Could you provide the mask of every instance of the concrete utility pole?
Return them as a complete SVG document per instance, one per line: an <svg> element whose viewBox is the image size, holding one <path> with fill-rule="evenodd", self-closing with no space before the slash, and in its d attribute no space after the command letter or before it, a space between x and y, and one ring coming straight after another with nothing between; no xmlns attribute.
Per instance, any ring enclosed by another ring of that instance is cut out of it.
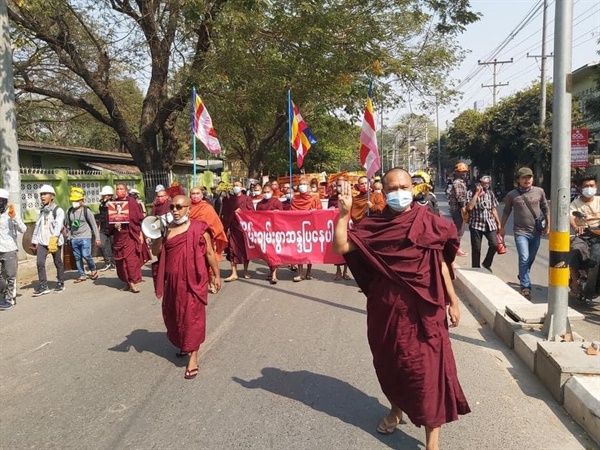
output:
<svg viewBox="0 0 600 450"><path fill-rule="evenodd" d="M439 114L439 103L436 95L436 117L437 139L437 147L438 169L438 174L437 176L438 186L442 187L441 160L441 142L440 137Z"/></svg>
<svg viewBox="0 0 600 450"><path fill-rule="evenodd" d="M2 186L9 191L9 202L13 203L17 214L21 215L20 182L20 176L16 127L12 62L12 55L9 32L9 24L7 10L7 4L5 0L0 0L0 169L2 173Z"/></svg>
<svg viewBox="0 0 600 450"><path fill-rule="evenodd" d="M490 85L483 85L480 87L491 87L493 94L493 106L497 105L496 104L497 92L497 87L506 86L510 83L497 83L497 65L509 64L513 62L513 57L510 61L499 61L495 58L493 61L485 62L478 61L478 65L493 65L493 83Z"/></svg>
<svg viewBox="0 0 600 450"><path fill-rule="evenodd" d="M553 110L551 186L550 238L548 304L548 312L544 325L549 340L561 341L560 335L570 331L568 315L569 248L570 244L569 233L570 170L571 120L571 103L572 99L571 88L572 55L573 0L562 0L555 3L554 71L553 76L554 87Z"/></svg>

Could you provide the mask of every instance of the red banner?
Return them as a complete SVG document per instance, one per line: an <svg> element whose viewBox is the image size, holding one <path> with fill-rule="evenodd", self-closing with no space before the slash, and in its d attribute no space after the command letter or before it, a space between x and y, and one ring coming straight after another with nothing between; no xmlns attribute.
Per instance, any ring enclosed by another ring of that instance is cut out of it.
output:
<svg viewBox="0 0 600 450"><path fill-rule="evenodd" d="M238 211L237 215L245 235L246 248L248 259L263 259L270 265L293 264L344 264L343 256L333 253L333 243L334 227L339 211L331 209L329 210L294 211L262 211L258 212Z"/></svg>
<svg viewBox="0 0 600 450"><path fill-rule="evenodd" d="M571 135L571 167L587 167L589 163L588 162L588 129L573 129Z"/></svg>

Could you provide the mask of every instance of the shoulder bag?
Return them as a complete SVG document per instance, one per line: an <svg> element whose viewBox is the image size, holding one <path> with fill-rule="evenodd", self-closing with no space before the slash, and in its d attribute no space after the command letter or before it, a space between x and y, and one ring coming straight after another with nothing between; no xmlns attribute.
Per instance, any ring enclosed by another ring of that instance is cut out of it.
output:
<svg viewBox="0 0 600 450"><path fill-rule="evenodd" d="M546 229L547 225L547 223L546 219L543 215L543 214L538 217L537 216L534 211L526 196L525 197L521 191L518 195L521 195L526 205L534 217L535 225L535 229L540 232L541 232Z"/></svg>

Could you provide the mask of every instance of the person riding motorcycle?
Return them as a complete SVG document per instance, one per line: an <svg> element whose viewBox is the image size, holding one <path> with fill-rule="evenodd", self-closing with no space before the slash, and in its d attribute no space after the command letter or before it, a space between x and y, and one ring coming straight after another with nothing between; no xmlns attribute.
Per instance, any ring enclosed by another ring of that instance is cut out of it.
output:
<svg viewBox="0 0 600 450"><path fill-rule="evenodd" d="M580 184L581 195L572 202L570 206L570 224L576 235L571 242L570 261L570 273L571 277L570 288L573 295L577 296L580 292L580 286L579 279L583 273L580 272L596 266L600 261L600 238L592 233L586 232L587 227L595 228L600 226L600 197L596 196L597 190L597 179L595 175L586 175L581 179ZM585 220L577 218L572 214L576 211L581 213L585 216Z"/></svg>
<svg viewBox="0 0 600 450"><path fill-rule="evenodd" d="M431 184L431 179L428 173L423 171L418 171L412 175L413 195L416 202L423 205L427 205L434 214L439 215L439 208L437 198L433 192L433 188Z"/></svg>

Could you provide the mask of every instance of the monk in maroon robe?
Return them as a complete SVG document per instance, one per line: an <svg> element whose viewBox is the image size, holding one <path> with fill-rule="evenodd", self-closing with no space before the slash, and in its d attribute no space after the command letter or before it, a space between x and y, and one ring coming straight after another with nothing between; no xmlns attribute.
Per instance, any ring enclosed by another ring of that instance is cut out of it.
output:
<svg viewBox="0 0 600 450"><path fill-rule="evenodd" d="M291 206L290 210L294 211L322 209L322 204L318 194L310 191L308 179L301 179L298 188L299 194L291 198ZM298 265L298 275L293 278L294 283L304 280L311 280L312 278L311 274L312 264L308 263L307 266L306 275L304 272L302 263Z"/></svg>
<svg viewBox="0 0 600 450"><path fill-rule="evenodd" d="M170 204L173 209L174 220L169 224L165 238L161 237L153 241L152 247L153 253L159 257L155 278L155 292L157 297L162 299L162 311L169 341L181 351L176 355L180 357L190 355L185 374L185 379L194 379L198 373L198 350L205 339L206 321L206 308L208 295L209 275L208 268L210 267L214 275L213 283L218 292L221 286L220 273L213 249L208 226L204 221L189 220L190 199L181 194L171 200Z"/></svg>
<svg viewBox="0 0 600 450"><path fill-rule="evenodd" d="M122 290L136 293L140 292L136 285L142 281L142 273L141 268L151 257L141 231L141 224L144 218L144 215L137 201L134 197L128 195L127 187L123 184L116 185L116 201L128 201L129 217L129 223L119 223L111 226L111 231L114 236L113 251L118 278L127 284Z"/></svg>
<svg viewBox="0 0 600 450"><path fill-rule="evenodd" d="M156 216L162 216L168 213L170 204L168 194L166 190L159 190L156 194L156 198L152 206L151 215Z"/></svg>
<svg viewBox="0 0 600 450"><path fill-rule="evenodd" d="M367 217L354 230L348 231L348 223L352 206L351 187L345 182L339 199L340 215L335 229L334 251L343 254L360 287L367 296L367 334L377 376L384 393L392 405L390 413L383 420L376 431L385 434L392 434L400 422L404 411L415 425L426 427L426 450L438 450L441 425L458 419L458 415L471 412L459 383L449 337L447 313L453 326L457 326L460 318L459 303L451 282L451 265L459 246L456 230L451 223L431 213L429 209L412 203L412 181L409 173L402 169L391 169L382 180L388 206L381 216Z"/></svg>
<svg viewBox="0 0 600 450"><path fill-rule="evenodd" d="M275 198L271 187L269 184L265 184L262 191L262 199L256 206L256 211L283 211L283 205L279 198ZM277 270L278 266L273 266L269 265L270 272L270 276L266 279L272 284L277 284L278 281L277 276Z"/></svg>
<svg viewBox="0 0 600 450"><path fill-rule="evenodd" d="M244 238L244 234L237 218L236 211L254 211L254 206L251 198L242 193L242 183L238 181L233 183L233 194L223 200L222 220L225 231L228 237L228 241L227 258L230 262L232 272L230 276L222 281L228 282L238 280L237 264L243 264L244 272L243 277L247 279L250 278L248 271L248 261L246 253Z"/></svg>

